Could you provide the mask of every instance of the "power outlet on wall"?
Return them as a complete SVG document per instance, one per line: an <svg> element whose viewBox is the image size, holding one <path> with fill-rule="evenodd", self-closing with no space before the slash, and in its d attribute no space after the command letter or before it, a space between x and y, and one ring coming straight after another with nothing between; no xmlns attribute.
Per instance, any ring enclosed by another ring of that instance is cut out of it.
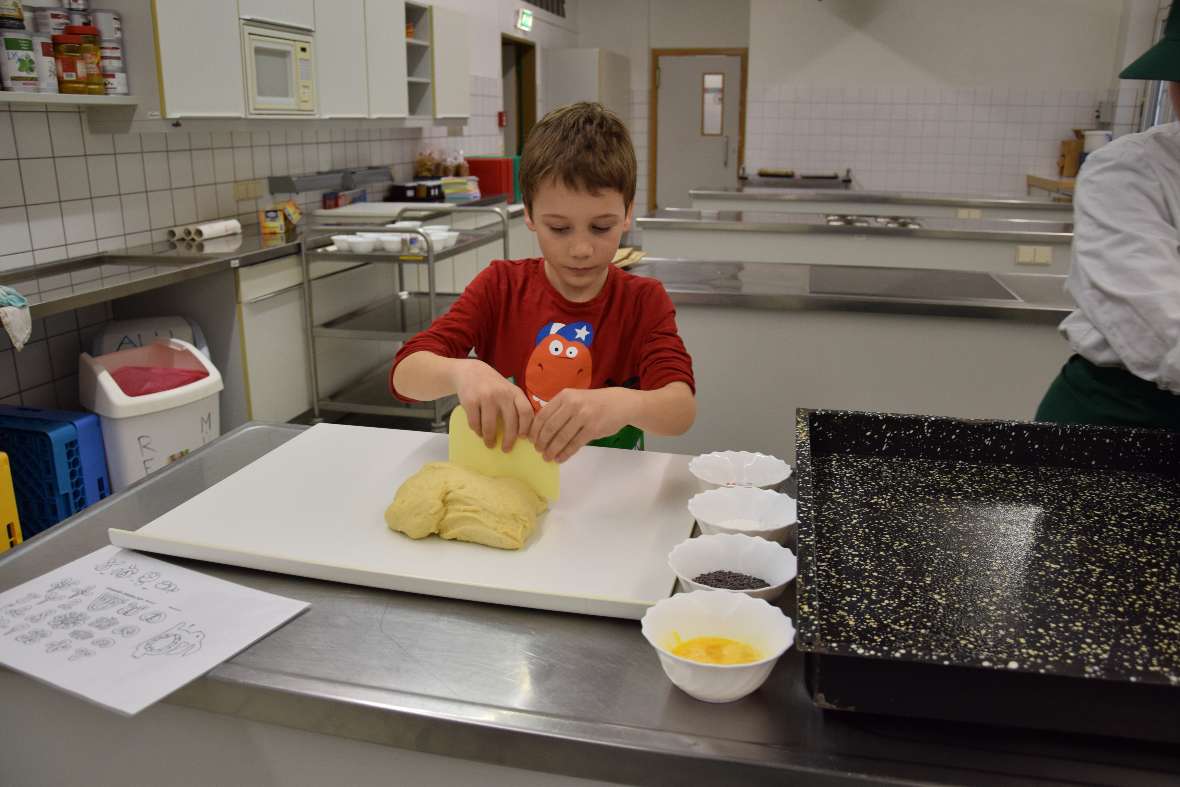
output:
<svg viewBox="0 0 1180 787"><path fill-rule="evenodd" d="M258 180L247 180L234 182L234 198L239 201L243 200L254 199L261 197L263 186L262 181Z"/></svg>

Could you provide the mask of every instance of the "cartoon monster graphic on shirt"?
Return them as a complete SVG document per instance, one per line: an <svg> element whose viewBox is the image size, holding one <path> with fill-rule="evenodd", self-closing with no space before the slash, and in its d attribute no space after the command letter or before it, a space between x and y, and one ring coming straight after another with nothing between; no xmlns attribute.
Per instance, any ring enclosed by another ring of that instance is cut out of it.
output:
<svg viewBox="0 0 1180 787"><path fill-rule="evenodd" d="M593 340L593 326L587 322L564 323L552 322L547 324L538 332L534 348L527 362L524 377L524 389L534 411L538 411L565 388L586 389L591 388L592 374L592 356L590 348Z"/></svg>

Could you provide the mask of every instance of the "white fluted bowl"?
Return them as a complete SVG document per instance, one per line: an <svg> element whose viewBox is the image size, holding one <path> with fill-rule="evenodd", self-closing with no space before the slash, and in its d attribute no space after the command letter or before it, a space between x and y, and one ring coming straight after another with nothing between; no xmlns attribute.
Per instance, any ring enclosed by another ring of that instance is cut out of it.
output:
<svg viewBox="0 0 1180 787"><path fill-rule="evenodd" d="M783 544L788 538L797 521L797 503L791 496L769 490L749 487L727 487L714 489L697 494L688 502L688 510L697 522L703 534L736 533L755 536Z"/></svg>
<svg viewBox="0 0 1180 787"><path fill-rule="evenodd" d="M797 573L796 555L789 549L766 539L737 534L714 534L688 539L677 545L669 555L669 565L677 575L680 588L685 592L700 590L739 593L755 598L773 601L780 597ZM692 578L718 570L739 572L766 581L770 587L748 590L731 590L698 583Z"/></svg>
<svg viewBox="0 0 1180 787"><path fill-rule="evenodd" d="M779 658L794 643L795 631L792 620L765 601L737 593L697 591L672 596L650 607L640 622L643 635L656 650L665 673L674 685L698 700L717 703L735 701L758 689L765 681ZM700 637L723 637L747 643L757 649L763 657L759 661L737 665L713 665L688 660L672 654L677 634L682 641Z"/></svg>
<svg viewBox="0 0 1180 787"><path fill-rule="evenodd" d="M690 472L697 478L702 490L736 486L769 489L786 480L791 474L791 467L784 461L776 457L755 452L739 451L721 451L696 456L689 463Z"/></svg>

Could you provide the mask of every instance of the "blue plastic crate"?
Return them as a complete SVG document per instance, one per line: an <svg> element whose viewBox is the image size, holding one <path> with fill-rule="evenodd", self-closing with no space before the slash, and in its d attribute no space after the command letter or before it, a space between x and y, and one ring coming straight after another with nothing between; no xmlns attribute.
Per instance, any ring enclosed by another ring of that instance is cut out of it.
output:
<svg viewBox="0 0 1180 787"><path fill-rule="evenodd" d="M81 454L76 428L72 424L0 415L0 450L7 453L10 461L22 530L26 540L86 507L86 497Z"/></svg>
<svg viewBox="0 0 1180 787"><path fill-rule="evenodd" d="M54 410L0 405L0 416L41 419L47 421L72 424L76 429L82 466L86 506L92 505L111 494L111 485L106 461L105 450L99 418L94 413Z"/></svg>

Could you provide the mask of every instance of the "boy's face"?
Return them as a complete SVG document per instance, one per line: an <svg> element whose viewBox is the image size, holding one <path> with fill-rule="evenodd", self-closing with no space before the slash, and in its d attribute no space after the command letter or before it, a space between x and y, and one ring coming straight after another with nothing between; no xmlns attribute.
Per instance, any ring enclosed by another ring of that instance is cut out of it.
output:
<svg viewBox="0 0 1180 787"><path fill-rule="evenodd" d="M527 226L537 234L549 281L566 298L573 301L586 301L598 294L604 284L622 235L631 226L633 207L625 209L623 195L618 190L608 189L595 194L570 188L560 182L550 179L541 184L533 198L531 211L526 209L525 218Z"/></svg>

